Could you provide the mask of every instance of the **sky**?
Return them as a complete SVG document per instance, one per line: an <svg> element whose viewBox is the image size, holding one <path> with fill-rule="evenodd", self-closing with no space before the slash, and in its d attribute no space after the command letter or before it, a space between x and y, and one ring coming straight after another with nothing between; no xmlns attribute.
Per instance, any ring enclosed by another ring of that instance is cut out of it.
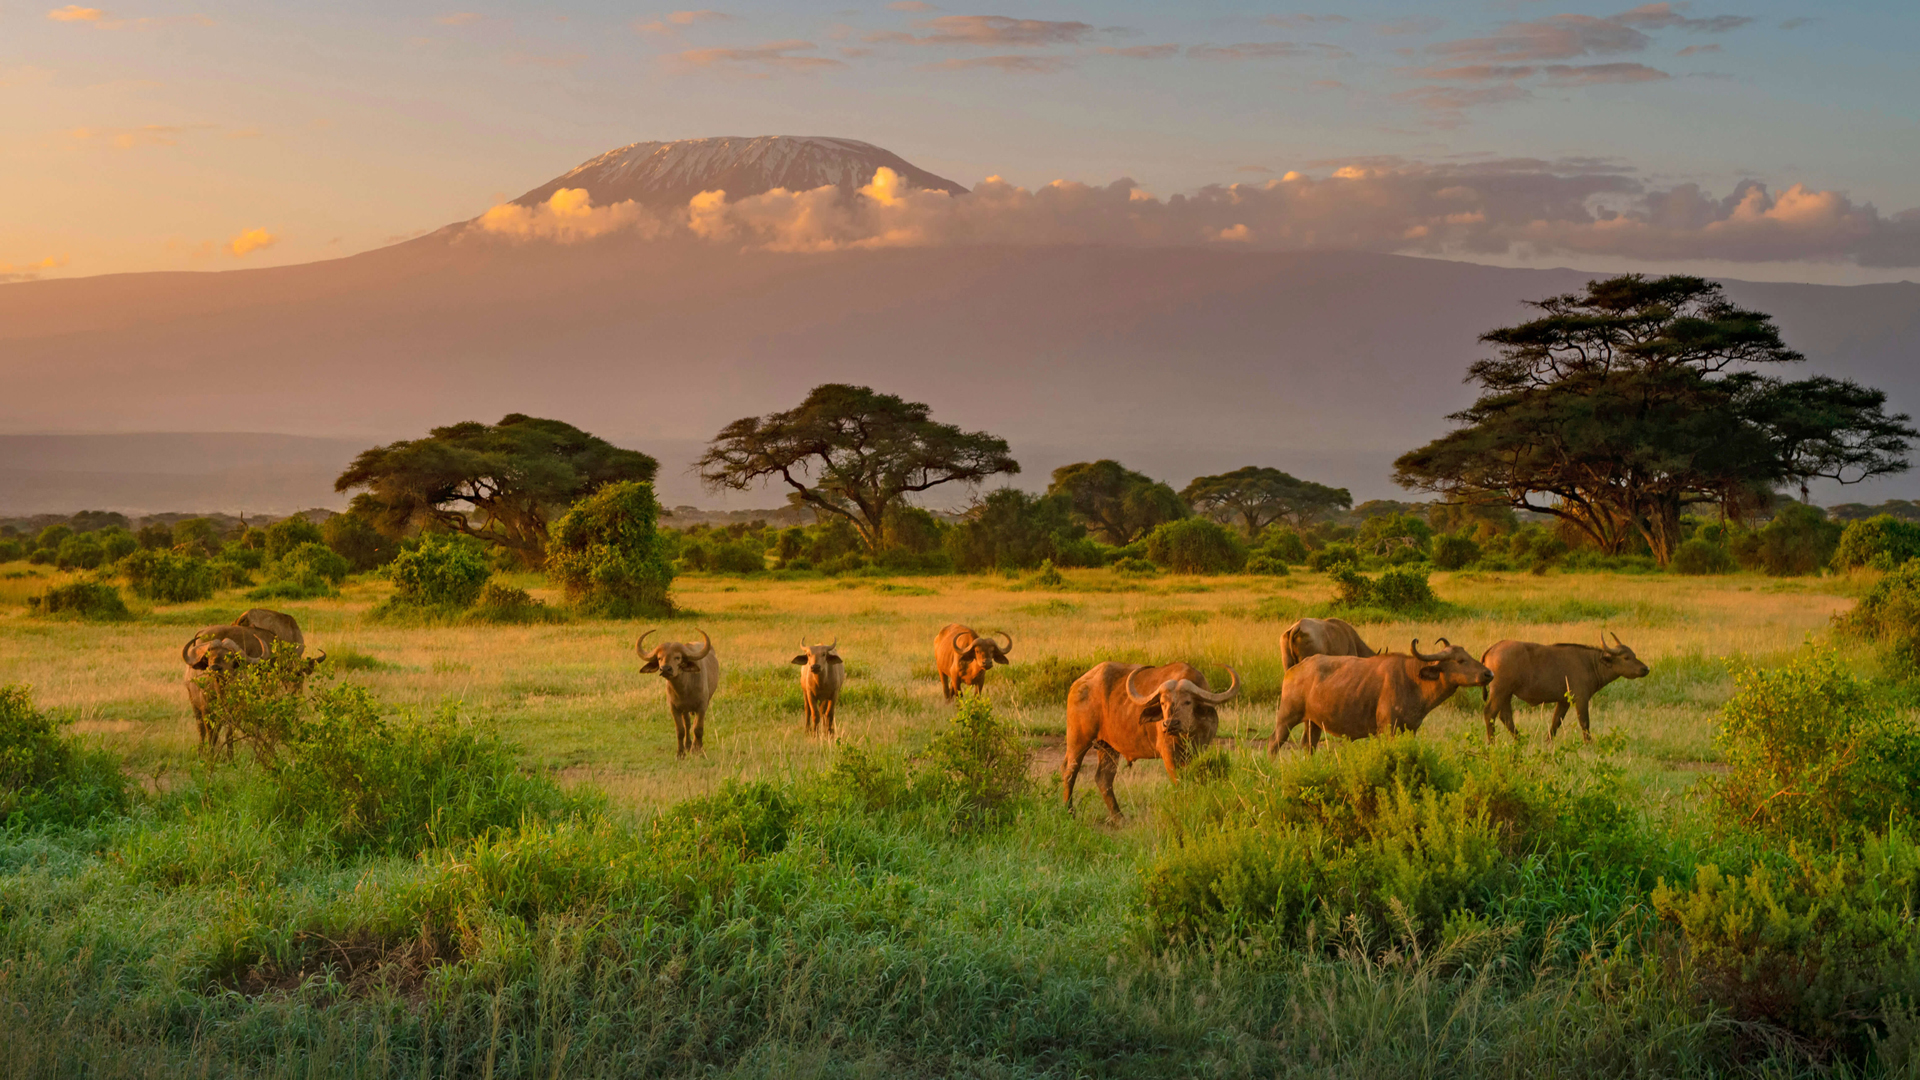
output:
<svg viewBox="0 0 1920 1080"><path fill-rule="evenodd" d="M1847 283L1920 278L1920 4L1742 0L1590 5L1548 0L1320 5L1213 3L746 3L682 10L623 4L220 3L215 0L98 0L105 7L0 0L0 245L0 281L158 270L219 270L313 261L371 249L478 215L606 150L632 142L717 135L818 134L865 139L970 187L991 176L1030 191L1061 179L1103 186L1125 177L1158 198L1234 183L1252 194L1300 179L1363 201L1446 200L1470 178L1498 173L1505 186L1463 210L1449 249L1407 233L1406 249L1511 265L1689 269L1746 278ZM1512 219L1496 230L1471 223L1491 198ZM1288 205L1290 236L1307 236L1298 199ZM1558 198L1574 210L1534 211L1531 202Z"/></svg>

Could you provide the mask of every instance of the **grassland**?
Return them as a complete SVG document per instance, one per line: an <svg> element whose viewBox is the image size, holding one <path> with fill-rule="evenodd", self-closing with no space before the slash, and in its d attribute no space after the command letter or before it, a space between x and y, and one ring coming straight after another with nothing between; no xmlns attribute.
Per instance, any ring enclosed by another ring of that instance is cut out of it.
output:
<svg viewBox="0 0 1920 1080"><path fill-rule="evenodd" d="M131 819L65 836L12 834L0 846L0 1070L17 1075L644 1075L1696 1075L1800 1072L1820 1060L1790 1051L1741 1057L1730 1027L1662 974L1657 949L1500 952L1498 926L1427 956L1413 939L1280 954L1254 934L1204 944L1158 938L1140 914L1141 875L1182 838L1180 793L1151 762L1120 775L1127 822L1109 826L1091 798L1066 815L1054 795L1066 684L1100 659L1190 660L1217 678L1236 667L1247 690L1221 717L1229 771L1259 783L1280 683L1276 639L1282 627L1332 595L1324 576L1191 578L1071 571L1057 588L995 576L781 580L695 575L679 579L670 636L712 635L723 669L701 756L677 761L660 679L640 675L631 649L642 624L591 620L534 626L401 626L366 619L387 586L357 580L336 600L285 603L339 672L391 709L426 711L451 700L510 739L524 767L609 799L598 824L497 843L600 852L611 867L644 842L646 823L674 806L765 780L805 807L792 842L690 909L632 908L615 887L586 900L493 907L459 947L418 964L444 973L368 982L356 941L390 967L423 931L390 914L481 855L458 848L347 858L248 808L244 783L200 762L180 681L179 645L197 626L233 618L246 601L136 608L133 622L93 625L28 617L23 600L61 576L17 563L0 568L0 683L30 683L37 703L118 756L150 795ZM1594 706L1596 747L1563 752L1620 768L1637 815L1683 838L1697 832L1697 783L1719 767L1714 715L1731 690L1730 665L1776 663L1827 632L1853 591L1842 579L1465 573L1432 578L1453 613L1442 621L1373 623L1361 629L1379 647L1444 636L1476 653L1500 638L1587 642L1613 630L1653 667L1647 679L1610 686ZM924 749L951 715L930 667L934 632L952 620L1011 633L1014 665L990 677L988 698L1029 740L1037 791L996 831L959 837L926 808L847 810L818 792L848 744L892 762ZM850 668L837 743L805 735L792 656L800 640L837 640ZM1482 732L1475 693L1437 711L1417 739L1464 748ZM1545 709L1517 712L1532 760L1546 761ZM341 935L336 965L309 947L297 965L284 958L323 929ZM162 842L180 846L165 874L148 871ZM544 596L544 581L530 575L513 582Z"/></svg>

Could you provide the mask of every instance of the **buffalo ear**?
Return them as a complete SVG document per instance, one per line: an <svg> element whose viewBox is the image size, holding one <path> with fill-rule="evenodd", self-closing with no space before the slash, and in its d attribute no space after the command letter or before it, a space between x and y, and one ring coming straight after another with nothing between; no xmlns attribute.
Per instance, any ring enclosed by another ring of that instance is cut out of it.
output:
<svg viewBox="0 0 1920 1080"><path fill-rule="evenodd" d="M842 658L838 655L834 653L829 653L826 657L829 663L842 664L843 662Z"/></svg>
<svg viewBox="0 0 1920 1080"><path fill-rule="evenodd" d="M643 673L657 673L660 669L660 663L658 657L649 657L640 670Z"/></svg>
<svg viewBox="0 0 1920 1080"><path fill-rule="evenodd" d="M1157 722L1163 719L1164 715L1161 702L1157 699L1150 704L1143 707L1140 719L1141 724Z"/></svg>
<svg viewBox="0 0 1920 1080"><path fill-rule="evenodd" d="M802 665L807 664L810 658L808 653L801 653L794 656L790 662L795 665Z"/></svg>
<svg viewBox="0 0 1920 1080"><path fill-rule="evenodd" d="M1011 662L1005 652L996 650L996 659L998 663L1010 666Z"/></svg>
<svg viewBox="0 0 1920 1080"><path fill-rule="evenodd" d="M1425 680L1439 680L1441 673L1441 669L1438 664L1423 666L1418 673L1418 677Z"/></svg>

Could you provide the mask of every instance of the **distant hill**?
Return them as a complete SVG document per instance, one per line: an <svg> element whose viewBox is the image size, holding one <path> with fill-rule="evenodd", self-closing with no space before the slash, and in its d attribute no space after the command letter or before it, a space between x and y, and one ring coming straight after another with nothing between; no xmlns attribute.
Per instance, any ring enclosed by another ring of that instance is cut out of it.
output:
<svg viewBox="0 0 1920 1080"><path fill-rule="evenodd" d="M138 516L174 511L283 515L314 507L344 509L346 499L332 490L333 480L365 444L359 441L282 435L219 433L185 434L142 434L92 435L0 435L0 514L70 513L80 509L107 509Z"/></svg>

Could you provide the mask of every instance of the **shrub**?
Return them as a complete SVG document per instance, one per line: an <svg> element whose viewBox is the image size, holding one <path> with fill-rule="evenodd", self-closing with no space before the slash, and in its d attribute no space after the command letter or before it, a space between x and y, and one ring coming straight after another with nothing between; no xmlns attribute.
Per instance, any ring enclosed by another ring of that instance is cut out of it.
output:
<svg viewBox="0 0 1920 1080"><path fill-rule="evenodd" d="M1718 785L1723 813L1732 821L1790 840L1836 847L1864 834L1910 821L1920 809L1920 731L1882 695L1854 676L1832 652L1811 648L1783 668L1750 668L1734 673L1736 692L1723 708L1718 736L1729 769Z"/></svg>
<svg viewBox="0 0 1920 1080"><path fill-rule="evenodd" d="M271 761L299 724L310 667L299 648L287 642L276 642L268 656L227 672L210 672L196 677L206 698L205 725L211 733L207 751L224 749L229 758L239 743L248 743L257 759Z"/></svg>
<svg viewBox="0 0 1920 1080"><path fill-rule="evenodd" d="M657 527L658 506L650 483L624 482L605 486L570 509L554 526L547 553L547 570L571 602L592 613L616 617L670 613L673 607L669 592L673 576L664 541Z"/></svg>
<svg viewBox="0 0 1920 1080"><path fill-rule="evenodd" d="M1158 568L1151 562L1143 558L1131 557L1123 557L1114 564L1115 571L1123 575L1136 576L1152 575L1158 572Z"/></svg>
<svg viewBox="0 0 1920 1080"><path fill-rule="evenodd" d="M1415 611L1434 607L1439 601L1432 591L1426 573L1408 568L1396 568L1385 571L1372 588L1375 603L1392 611Z"/></svg>
<svg viewBox="0 0 1920 1080"><path fill-rule="evenodd" d="M346 561L353 572L364 572L376 569L390 561L399 550L398 545L357 514L349 512L332 516L321 525L322 542Z"/></svg>
<svg viewBox="0 0 1920 1080"><path fill-rule="evenodd" d="M1536 526L1513 533L1508 542L1508 557L1514 564L1535 574L1544 574L1569 553L1568 545L1551 531Z"/></svg>
<svg viewBox="0 0 1920 1080"><path fill-rule="evenodd" d="M1760 569L1773 576L1801 575L1816 572L1832 560L1843 530L1841 524L1829 520L1821 508L1802 503L1788 502L1781 507L1770 522L1761 529L1736 536L1732 544L1732 553L1740 565L1749 569Z"/></svg>
<svg viewBox="0 0 1920 1080"><path fill-rule="evenodd" d="M562 621L561 615L522 589L490 581L481 591L470 614L475 621L508 624L524 624Z"/></svg>
<svg viewBox="0 0 1920 1080"><path fill-rule="evenodd" d="M1431 544L1431 560L1435 568L1442 570L1460 570L1476 562L1480 556L1480 545L1464 533L1435 535Z"/></svg>
<svg viewBox="0 0 1920 1080"><path fill-rule="evenodd" d="M156 523L144 525L134 534L141 548L148 550L171 548L174 544L172 528L163 524Z"/></svg>
<svg viewBox="0 0 1920 1080"><path fill-rule="evenodd" d="M24 558L26 551L25 545L19 540L8 538L0 538L0 563L14 561Z"/></svg>
<svg viewBox="0 0 1920 1080"><path fill-rule="evenodd" d="M1374 580L1359 573L1352 562L1341 562L1328 567L1329 577L1335 588L1334 604L1346 607L1358 607L1372 604L1374 597L1373 592Z"/></svg>
<svg viewBox="0 0 1920 1080"><path fill-rule="evenodd" d="M59 570L96 570L108 561L108 554L96 533L82 533L65 538L55 551L54 564Z"/></svg>
<svg viewBox="0 0 1920 1080"><path fill-rule="evenodd" d="M1256 552L1249 557L1244 570L1250 574L1277 576L1285 576L1291 573L1285 558L1263 550Z"/></svg>
<svg viewBox="0 0 1920 1080"><path fill-rule="evenodd" d="M1699 537L1695 537L1682 542L1675 551L1672 561L1672 570L1684 575L1714 575L1732 572L1737 566L1729 550L1724 546Z"/></svg>
<svg viewBox="0 0 1920 1080"><path fill-rule="evenodd" d="M398 606L463 610L472 606L491 575L486 552L478 542L448 533L430 533L421 537L417 546L396 556L389 565L388 574L395 586L390 603Z"/></svg>
<svg viewBox="0 0 1920 1080"><path fill-rule="evenodd" d="M76 617L86 621L124 621L133 618L115 586L97 582L74 582L69 584L52 588L43 594L28 598L29 613L40 615L64 615Z"/></svg>
<svg viewBox="0 0 1920 1080"><path fill-rule="evenodd" d="M723 573L746 574L757 573L765 569L765 560L761 551L743 542L735 541L718 544L711 550L710 565L712 570Z"/></svg>
<svg viewBox="0 0 1920 1080"><path fill-rule="evenodd" d="M211 518L199 517L177 521L172 529L173 546L185 548L204 557L210 557L220 552L222 546L219 527Z"/></svg>
<svg viewBox="0 0 1920 1080"><path fill-rule="evenodd" d="M956 803L956 828L981 827L998 819L1012 800L1028 789L1029 750L1014 726L998 719L988 701L981 695L963 695L950 725L935 736L918 760L921 770L916 785L934 797Z"/></svg>
<svg viewBox="0 0 1920 1080"><path fill-rule="evenodd" d="M1832 562L1835 569L1846 570L1870 566L1890 569L1920 555L1920 525L1899 519L1887 514L1847 523L1837 543Z"/></svg>
<svg viewBox="0 0 1920 1080"><path fill-rule="evenodd" d="M1309 558L1308 547L1299 533L1293 528L1281 526L1271 526L1261 534L1258 550L1291 565L1304 564Z"/></svg>
<svg viewBox="0 0 1920 1080"><path fill-rule="evenodd" d="M269 579L266 584L249 592L249 599L305 599L337 595L337 586L344 582L349 570L346 560L320 543L308 540L285 552L269 566Z"/></svg>
<svg viewBox="0 0 1920 1080"><path fill-rule="evenodd" d="M171 603L204 600L212 597L216 587L216 577L213 564L204 559L168 549L142 549L121 560L120 569L134 594L145 599Z"/></svg>
<svg viewBox="0 0 1920 1080"><path fill-rule="evenodd" d="M112 754L79 746L60 734L60 725L53 717L33 709L29 688L23 685L0 685L0 822L11 828L43 824L80 824L103 813L124 811L131 800L128 785Z"/></svg>
<svg viewBox="0 0 1920 1080"><path fill-rule="evenodd" d="M1313 571L1326 571L1335 566L1342 564L1357 566L1361 557L1359 552L1352 544L1337 541L1328 543L1308 556L1308 566Z"/></svg>
<svg viewBox="0 0 1920 1080"><path fill-rule="evenodd" d="M64 541L75 535L75 531L68 525L59 524L48 526L40 531L35 538L33 546L37 549L57 550Z"/></svg>
<svg viewBox="0 0 1920 1080"><path fill-rule="evenodd" d="M1088 539L1086 527L1073 519L1070 497L1062 494L1036 496L1011 487L994 490L969 511L965 519L945 531L941 542L959 570L971 572L995 569L1017 570L1034 568L1049 558L1058 566L1099 566L1102 561L1099 548Z"/></svg>
<svg viewBox="0 0 1920 1080"><path fill-rule="evenodd" d="M1920 673L1920 561L1903 564L1878 581L1850 612L1835 618L1837 628L1850 636L1881 643L1895 677L1910 678Z"/></svg>
<svg viewBox="0 0 1920 1080"><path fill-rule="evenodd" d="M1147 557L1156 564L1176 573L1212 574L1236 572L1245 565L1247 554L1245 547L1232 532L1218 523L1206 518L1191 517L1160 524L1147 537Z"/></svg>
<svg viewBox="0 0 1920 1080"><path fill-rule="evenodd" d="M268 560L280 560L290 552L306 544L324 545L324 535L321 528L303 515L294 515L268 526L264 531L264 550Z"/></svg>

